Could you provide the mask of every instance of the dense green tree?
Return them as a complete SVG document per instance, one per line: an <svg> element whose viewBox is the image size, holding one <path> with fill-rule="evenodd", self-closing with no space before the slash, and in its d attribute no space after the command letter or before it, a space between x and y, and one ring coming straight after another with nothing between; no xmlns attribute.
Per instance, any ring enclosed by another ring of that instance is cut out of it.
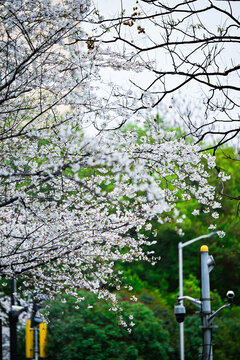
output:
<svg viewBox="0 0 240 360"><path fill-rule="evenodd" d="M122 327L118 325L118 319L116 315L108 309L108 305L98 301L91 295L87 295L87 303L91 304L94 308L88 308L85 302L80 304L78 309L76 309L75 301L70 298L66 304L60 302L52 304L50 311L49 318L48 359L65 360L72 360L76 359L93 360L116 359L120 360L143 359L153 360L157 358L167 360L171 351L169 347L170 339L170 335L167 330L163 330L163 321L155 317L152 311L141 303L131 304L124 302L120 305L124 308L124 318L130 321L129 317L134 316L133 322L135 323L131 335Z"/></svg>
<svg viewBox="0 0 240 360"><path fill-rule="evenodd" d="M118 325L118 315L108 309L107 304L96 299L94 295L83 292L79 295L87 298L77 306L74 298L68 296L66 304L59 299L51 303L48 329L48 360L82 360L111 360L115 359L122 360L153 360L157 359L176 360L179 355L179 342L178 325L174 317L173 312L155 292L144 289L139 294L139 303L130 303L126 301L121 301L124 319L135 323L132 333L128 333L125 328ZM234 306L230 309L226 309L217 316L214 324L218 326L213 331L213 346L215 358L219 360L234 360L239 358L240 354L238 343L238 336L240 329L240 307ZM201 349L202 336L200 327L201 321L199 315L195 313L194 308L187 305L187 315L185 319L185 360L197 359ZM24 360L24 337L22 333L19 349L19 359ZM199 290L195 284L195 291ZM196 283L193 278L192 283Z"/></svg>
<svg viewBox="0 0 240 360"><path fill-rule="evenodd" d="M119 318L113 311L109 311L109 306L104 302L97 300L96 296L82 291L81 296L85 296L86 300L76 305L76 300L68 295L66 303L59 300L51 303L50 311L48 317L49 321L48 330L48 343L47 347L48 355L48 360L103 360L107 359L130 360L136 360L140 359L151 360L159 359L166 360L175 359L176 353L172 347L170 341L170 328L169 323L173 324L173 315L168 313L167 310L160 309L161 314L166 313L161 319L154 314L154 311L142 303L130 303L122 300L121 305L123 309L123 319L129 322L134 322L132 332L128 333L126 329L118 324ZM23 353L23 341L20 350L21 355L20 358L24 360ZM155 313L157 310L155 303Z"/></svg>

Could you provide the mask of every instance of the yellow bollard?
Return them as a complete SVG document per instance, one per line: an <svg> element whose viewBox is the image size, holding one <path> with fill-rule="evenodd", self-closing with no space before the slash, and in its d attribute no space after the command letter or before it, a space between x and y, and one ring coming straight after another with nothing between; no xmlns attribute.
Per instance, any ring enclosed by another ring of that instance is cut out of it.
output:
<svg viewBox="0 0 240 360"><path fill-rule="evenodd" d="M41 358L46 358L46 351L47 333L47 324L43 322L39 324L39 354Z"/></svg>
<svg viewBox="0 0 240 360"><path fill-rule="evenodd" d="M33 334L33 328L31 328L31 321L29 318L25 327L25 346L26 358L31 359L33 359L34 355Z"/></svg>

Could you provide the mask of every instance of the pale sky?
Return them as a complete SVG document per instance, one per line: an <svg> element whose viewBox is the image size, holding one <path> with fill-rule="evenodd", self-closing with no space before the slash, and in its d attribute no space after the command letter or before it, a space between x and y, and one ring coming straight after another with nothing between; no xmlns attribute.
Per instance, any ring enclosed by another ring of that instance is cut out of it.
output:
<svg viewBox="0 0 240 360"><path fill-rule="evenodd" d="M132 86L129 81L130 78L135 82L140 84L143 87L149 84L151 76L147 71L140 74L136 74L133 72L124 72L107 69L108 70L102 72L105 81L110 81L116 84L119 84L125 88L128 88ZM110 18L117 15L122 6L128 10L127 13L131 13L132 8L136 6L136 1L128 0L93 0L96 7L105 18ZM202 89L197 85L191 85L183 89L180 96L185 97L185 107L187 103L193 108L194 113L194 107L198 107L200 103ZM236 65L239 63L240 55L240 47L235 44L229 44L228 47L221 56L222 65L223 64L227 66L231 64L232 59L234 59ZM211 12L207 17L205 13L203 18L200 19L210 30L223 23L223 18L220 18L219 13L217 17L215 12ZM153 52L150 54L148 53L152 60L157 62L156 63L159 69L163 63L163 68L169 59L167 54ZM171 109L168 113L168 117L174 121L179 117L178 115L179 109L175 109L171 108L171 96L168 96L164 101L164 106ZM152 29L148 28L147 30L153 40L159 42L158 28L152 26ZM232 1L231 4L235 13L240 14L240 1ZM168 83L172 86L176 85L176 77L171 77ZM226 6L227 1L219 1L215 0L215 3L219 6ZM131 35L126 35L135 37L132 28L130 29ZM232 78L231 82L237 81L238 86L239 79ZM205 3L209 2L205 0L201 0L201 6ZM138 6L144 4L139 0L139 1ZM148 12L149 6L144 6ZM126 31L129 31L129 26L127 27ZM115 44L110 46L114 48ZM116 46L121 46L120 43ZM123 50L118 48L119 51Z"/></svg>

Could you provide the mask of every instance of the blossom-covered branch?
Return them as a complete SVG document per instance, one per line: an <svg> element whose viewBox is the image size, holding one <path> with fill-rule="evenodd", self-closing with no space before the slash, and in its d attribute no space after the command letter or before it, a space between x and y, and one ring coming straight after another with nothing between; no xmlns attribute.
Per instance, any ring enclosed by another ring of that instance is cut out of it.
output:
<svg viewBox="0 0 240 360"><path fill-rule="evenodd" d="M175 138L173 133L156 130L153 125L142 138L134 131L104 131L103 122L108 123L114 118L118 128L129 119L135 99L129 93L119 101L119 96L113 92L110 98L101 94L95 85L101 81L100 68L108 66L115 60L113 68L135 69L139 72L143 68L134 58L126 62L127 56L104 50L100 44L93 48L89 39L86 47L79 48L78 44L87 42L81 25L92 18L90 5L84 0L71 0L63 4L50 1L17 0L0 2L0 60L2 71L0 81L0 273L3 278L21 277L25 289L35 289L53 294L64 291L76 295L76 289L85 288L115 301L115 296L109 292L109 285L119 289L121 282L119 274L115 274L114 264L118 259L127 262L143 259L155 263L156 259L150 250L145 252L144 247L152 245L140 231L154 219L161 224L179 219L176 210L177 202L195 198L202 207L216 217L217 202L214 187L208 184L209 171L215 164L214 157L199 152L200 148ZM96 137L86 136L85 127L93 125L98 129L97 117L102 125Z"/></svg>

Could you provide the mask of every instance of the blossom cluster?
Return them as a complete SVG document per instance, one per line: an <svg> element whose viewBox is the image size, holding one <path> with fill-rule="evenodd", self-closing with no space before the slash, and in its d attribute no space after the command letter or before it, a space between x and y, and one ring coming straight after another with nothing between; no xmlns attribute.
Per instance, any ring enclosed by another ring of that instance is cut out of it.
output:
<svg viewBox="0 0 240 360"><path fill-rule="evenodd" d="M101 50L100 46L80 51L77 43L86 41L80 25L90 13L88 1L68 0L62 7L61 2L24 0L4 1L0 5L0 63L2 70L0 82L0 275L5 278L21 278L24 289L48 292L53 295L64 292L77 296L77 289L84 288L112 301L112 309L117 309L116 296L108 290L112 287L117 290L121 288L121 274L115 272L114 265L116 261L130 262L137 260L145 260L154 264L157 260L151 252L143 249L153 244L143 235L142 229L151 230L152 219L162 224L173 220L179 225L184 217L176 209L177 202L195 199L214 219L218 216L216 210L219 206L216 200L214 187L208 183L209 173L216 160L209 155L199 152L200 148L175 138L173 133L151 129L141 137L134 131L101 131L93 138L84 134L84 126L96 125L96 118L108 123L116 114L122 119L129 120L126 111L131 101L131 95L123 99L119 106L119 97L110 102L108 98L101 97L95 89L95 82L100 80L99 66L105 67L115 57L115 68L122 66L126 71L134 67L134 61L123 65L123 57Z"/></svg>
<svg viewBox="0 0 240 360"><path fill-rule="evenodd" d="M143 227L151 231L150 221L154 219L162 224L173 219L177 222L181 215L175 212L177 201L194 198L205 207L212 210L213 219L217 217L215 195L215 189L208 184L209 173L204 167L202 160L209 161L209 157L199 152L199 148L179 140L164 137L162 133L143 136L139 139L133 131L105 134L96 138L85 137L78 129L69 128L69 124L64 123L55 129L54 133L50 130L29 132L28 136L24 136L4 141L0 167L1 187L1 229L1 275L7 277L23 276L26 289L34 284L40 291L46 290L53 293L63 291L72 293L74 288L84 288L100 294L107 284L112 284L118 289L121 283L120 277L114 271L114 263L118 260L129 262L141 259L152 262L157 261L150 252L144 252L142 247L151 244L140 231ZM212 158L208 166L212 167Z"/></svg>

